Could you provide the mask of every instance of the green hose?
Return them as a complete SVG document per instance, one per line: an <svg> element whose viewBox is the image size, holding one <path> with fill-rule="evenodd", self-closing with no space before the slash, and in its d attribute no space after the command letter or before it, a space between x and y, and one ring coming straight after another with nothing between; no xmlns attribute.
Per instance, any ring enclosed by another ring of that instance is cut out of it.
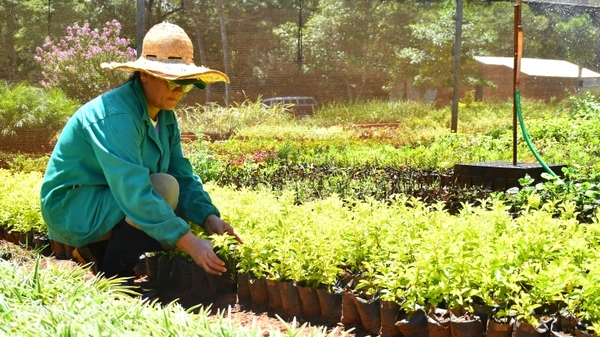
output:
<svg viewBox="0 0 600 337"><path fill-rule="evenodd" d="M523 119L520 101L520 92L517 88L515 91L515 101L517 110L517 114L520 126L525 140L529 148L533 154L536 159L544 169L546 172L555 177L557 176L545 163L540 156L533 145L529 136L526 130Z"/></svg>

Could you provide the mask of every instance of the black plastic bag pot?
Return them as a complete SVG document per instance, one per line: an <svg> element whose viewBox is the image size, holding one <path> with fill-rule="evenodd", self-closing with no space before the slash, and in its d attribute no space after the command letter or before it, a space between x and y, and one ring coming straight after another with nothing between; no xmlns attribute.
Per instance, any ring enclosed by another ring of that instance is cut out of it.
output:
<svg viewBox="0 0 600 337"><path fill-rule="evenodd" d="M180 266L180 262L183 258L177 257L171 260L171 271L169 277L169 285L173 287L177 287L177 288L181 287L181 279Z"/></svg>
<svg viewBox="0 0 600 337"><path fill-rule="evenodd" d="M258 304L266 304L268 301L268 292L266 284L266 278L249 278L249 288L252 302Z"/></svg>
<svg viewBox="0 0 600 337"><path fill-rule="evenodd" d="M395 325L399 312L399 304L394 301L380 301L380 309L381 325L379 333L379 337L402 337L402 333L397 329Z"/></svg>
<svg viewBox="0 0 600 337"><path fill-rule="evenodd" d="M153 281L157 279L158 277L158 270L159 256L152 254L148 254L145 256L146 268L146 273L148 277L148 280Z"/></svg>
<svg viewBox="0 0 600 337"><path fill-rule="evenodd" d="M292 282L280 282L279 287L280 294L282 303L282 307L284 311L288 316L293 317L301 317L302 313L302 303L299 294L297 285Z"/></svg>
<svg viewBox="0 0 600 337"><path fill-rule="evenodd" d="M236 261L235 256L218 254L219 253L215 252L217 255L225 264L226 271L220 276L220 283L217 287L217 291L222 294L236 293L237 287L237 276Z"/></svg>
<svg viewBox="0 0 600 337"><path fill-rule="evenodd" d="M66 257L65 248L64 244L61 243L57 241L50 241L55 243L52 246L54 256L59 259L63 259Z"/></svg>
<svg viewBox="0 0 600 337"><path fill-rule="evenodd" d="M220 278L222 278L218 275L207 273L206 273L206 277L208 282L207 291L213 294L215 294L218 292L218 288L221 282Z"/></svg>
<svg viewBox="0 0 600 337"><path fill-rule="evenodd" d="M428 315L428 327L429 337L451 337L450 316L450 312L446 310L437 308L431 311Z"/></svg>
<svg viewBox="0 0 600 337"><path fill-rule="evenodd" d="M282 302L281 295L279 289L279 281L267 279L266 282L267 289L268 295L268 307L272 309L277 310L282 309Z"/></svg>
<svg viewBox="0 0 600 337"><path fill-rule="evenodd" d="M487 323L490 316L493 312L494 308L488 305L476 303L473 303L472 306L474 315L479 317L480 320L483 328L484 334L487 328Z"/></svg>
<svg viewBox="0 0 600 337"><path fill-rule="evenodd" d="M317 288L316 290L320 306L321 316L326 319L331 320L339 321L341 317L342 313L342 296L341 291L334 292L330 292L326 289L321 288Z"/></svg>
<svg viewBox="0 0 600 337"><path fill-rule="evenodd" d="M65 258L67 259L71 259L73 258L73 254L72 254L75 247L72 246L67 244L63 244L64 246L65 254Z"/></svg>
<svg viewBox="0 0 600 337"><path fill-rule="evenodd" d="M187 289L191 288L192 282L192 266L193 262L188 260L182 259L181 258L178 262L179 266L180 280L180 284L181 288L186 289Z"/></svg>
<svg viewBox="0 0 600 337"><path fill-rule="evenodd" d="M560 337L571 336L575 334L575 327L574 322L572 316L567 314L567 318L562 312L555 317L550 326L550 332L552 336Z"/></svg>
<svg viewBox="0 0 600 337"><path fill-rule="evenodd" d="M34 236L32 231L29 231L25 232L20 232L19 235L19 242L20 246L26 249L33 249L34 245Z"/></svg>
<svg viewBox="0 0 600 337"><path fill-rule="evenodd" d="M208 287L208 280L206 275L207 275L204 269L196 264L197 263L192 263L191 270L191 275L192 283L191 285L192 289L197 290L195 291L202 290L206 290Z"/></svg>
<svg viewBox="0 0 600 337"><path fill-rule="evenodd" d="M548 326L544 322L540 321L537 326L534 326L528 322L524 320L517 320L514 325L514 332L513 337L549 337L549 331Z"/></svg>
<svg viewBox="0 0 600 337"><path fill-rule="evenodd" d="M354 298L357 296L350 291L346 290L342 294L342 312L341 323L351 325L356 325L360 324L360 316L356 307L356 302Z"/></svg>
<svg viewBox="0 0 600 337"><path fill-rule="evenodd" d="M378 299L372 300L367 300L360 297L354 297L355 301L356 308L359 314L360 318L361 324L365 330L373 334L378 334L381 326L380 307L380 303Z"/></svg>
<svg viewBox="0 0 600 337"><path fill-rule="evenodd" d="M10 242L14 244L19 244L20 232L15 230L9 230L6 232L5 239L9 242Z"/></svg>
<svg viewBox="0 0 600 337"><path fill-rule="evenodd" d="M451 333L452 337L484 337L484 332L482 322L478 316L468 315L463 315L458 317L452 317L450 323L451 329Z"/></svg>
<svg viewBox="0 0 600 337"><path fill-rule="evenodd" d="M169 282L171 272L172 268L172 263L171 259L167 256L163 255L159 257L158 266L158 271L157 275L158 283L162 286L167 285Z"/></svg>
<svg viewBox="0 0 600 337"><path fill-rule="evenodd" d="M39 234L35 236L34 237L34 249L44 256L49 256L53 253L52 252L49 239L48 236Z"/></svg>
<svg viewBox="0 0 600 337"><path fill-rule="evenodd" d="M315 288L309 287L298 286L298 291L299 295L302 305L302 311L304 316L309 317L314 317L320 315L320 305L318 297Z"/></svg>
<svg viewBox="0 0 600 337"><path fill-rule="evenodd" d="M395 324L395 326L400 333L405 337L429 337L429 332L428 319L426 313L422 310L417 310L410 313L400 313L399 317Z"/></svg>
<svg viewBox="0 0 600 337"><path fill-rule="evenodd" d="M514 326L513 320L508 318L501 320L497 319L492 316L487 322L486 337L511 337L513 332Z"/></svg>
<svg viewBox="0 0 600 337"><path fill-rule="evenodd" d="M249 277L247 273L238 273L237 276L237 282L238 284L237 289L237 293L238 299L243 300L249 300L251 299L249 286L248 276Z"/></svg>

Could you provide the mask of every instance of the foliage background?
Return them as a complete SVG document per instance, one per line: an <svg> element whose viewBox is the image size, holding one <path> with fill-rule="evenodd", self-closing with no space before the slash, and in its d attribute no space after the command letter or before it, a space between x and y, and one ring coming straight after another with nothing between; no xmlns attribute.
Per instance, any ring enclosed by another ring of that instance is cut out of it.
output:
<svg viewBox="0 0 600 337"><path fill-rule="evenodd" d="M455 2L435 0L406 1L290 0L228 0L146 0L146 29L161 21L168 21L181 25L191 37L196 49L196 63L225 71L231 79L231 85L215 84L209 90L188 95L188 102L239 102L260 97L283 95L313 95L320 102L380 98L387 98L392 94L402 98L405 84L414 84L420 96L424 97L426 89L448 89L451 84ZM129 39L133 48L136 44L136 2L129 0L63 0L0 0L0 79L12 82L29 81L36 84L42 80L40 65L34 61L36 48L43 45L47 36L56 41L64 37L67 26L88 24L92 29L101 30L106 23L115 19L122 24L121 37ZM528 3L524 5L523 16L525 43L523 56L567 60L593 70L600 69L598 38L598 11L593 7L598 1L587 1L590 6L559 5ZM464 84L483 83L472 58L473 55L512 56L513 44L513 3L509 1L467 1L464 6L462 74Z"/></svg>

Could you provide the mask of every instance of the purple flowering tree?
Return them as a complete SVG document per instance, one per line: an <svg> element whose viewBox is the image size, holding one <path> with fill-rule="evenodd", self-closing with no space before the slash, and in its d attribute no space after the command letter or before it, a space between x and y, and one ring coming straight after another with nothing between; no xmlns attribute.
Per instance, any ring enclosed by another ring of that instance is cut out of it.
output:
<svg viewBox="0 0 600 337"><path fill-rule="evenodd" d="M70 97L85 102L108 90L113 88L124 82L128 77L125 72L105 70L100 67L100 63L113 61L120 62L134 60L136 56L136 51L130 47L130 39L120 38L121 26L117 19L107 23L101 32L90 29L88 22L81 27L76 23L71 27L67 27L67 35L55 44L48 36L42 47L36 47L35 61L41 65L43 79L40 83L45 87L58 87Z"/></svg>

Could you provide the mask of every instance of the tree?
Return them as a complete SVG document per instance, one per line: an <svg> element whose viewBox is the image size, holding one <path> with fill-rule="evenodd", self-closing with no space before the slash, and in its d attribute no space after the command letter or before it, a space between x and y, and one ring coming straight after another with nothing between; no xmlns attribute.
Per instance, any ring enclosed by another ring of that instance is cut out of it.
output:
<svg viewBox="0 0 600 337"><path fill-rule="evenodd" d="M348 99L357 100L365 94L365 87L369 82L374 83L379 93L383 93L382 89L389 85L397 70L393 68L394 62L394 46L406 44L406 32L403 24L410 20L410 4L401 4L397 2L374 2L339 0L321 0L315 12L306 23L304 38L305 53L303 71L307 73L324 74L328 78L339 79L343 82ZM278 27L275 32L286 43L288 50L294 50L297 45L297 27L292 23L287 23Z"/></svg>
<svg viewBox="0 0 600 337"><path fill-rule="evenodd" d="M597 56L596 51L600 50L600 45L597 38L600 34L600 29L594 26L589 14L584 14L573 18L565 22L558 22L555 27L557 45L561 48L565 59L579 65L579 77L581 77L583 67L590 67L595 66L594 62Z"/></svg>

